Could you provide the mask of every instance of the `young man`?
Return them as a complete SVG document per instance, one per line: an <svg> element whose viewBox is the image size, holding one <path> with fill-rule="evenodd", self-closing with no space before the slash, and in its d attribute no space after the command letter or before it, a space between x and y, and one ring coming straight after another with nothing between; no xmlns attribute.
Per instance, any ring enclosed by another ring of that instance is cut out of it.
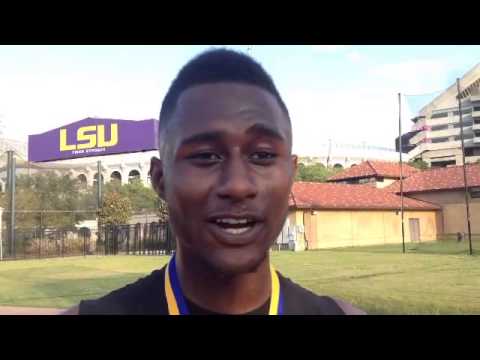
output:
<svg viewBox="0 0 480 360"><path fill-rule="evenodd" d="M271 78L257 62L245 55L224 49L206 52L189 62L179 73L165 96L160 113L160 160L153 157L150 168L154 190L168 203L171 225L177 239L177 250L167 266L136 282L96 300L83 301L67 313L98 314L362 314L363 312L342 301L324 296L318 296L287 279L272 268L269 259L269 249L281 230L288 212L288 199L296 169L296 157L292 155L292 131L288 111Z"/></svg>

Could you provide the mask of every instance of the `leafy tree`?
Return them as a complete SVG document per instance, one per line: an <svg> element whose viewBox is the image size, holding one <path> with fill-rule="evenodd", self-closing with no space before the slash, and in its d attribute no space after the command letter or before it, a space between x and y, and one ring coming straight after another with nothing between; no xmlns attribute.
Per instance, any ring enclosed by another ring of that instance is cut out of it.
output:
<svg viewBox="0 0 480 360"><path fill-rule="evenodd" d="M15 203L15 209L18 211L16 215L16 226L20 228L45 227L60 227L67 228L72 227L81 220L85 219L89 215L73 211L86 208L84 204L93 202L89 198L91 194L80 191L78 180L70 178L69 176L60 176L52 172L29 175L16 175ZM8 211L8 203L9 195L7 191L0 201L3 208ZM94 215L94 211L90 216Z"/></svg>
<svg viewBox="0 0 480 360"><path fill-rule="evenodd" d="M155 211L159 217L160 221L168 221L168 209L166 204L151 187L144 186L140 180L135 180L130 183L121 185L117 182L110 182L105 185L105 193L112 192L117 192L130 199L134 213L147 210L155 210Z"/></svg>
<svg viewBox="0 0 480 360"><path fill-rule="evenodd" d="M306 165L299 163L297 173L295 179L297 181L323 182L326 182L329 177L343 170L340 168L336 168L326 167L322 164L318 164Z"/></svg>
<svg viewBox="0 0 480 360"><path fill-rule="evenodd" d="M421 159L414 159L416 160L411 160L407 163L411 166L421 170L425 170L429 168L429 167L428 163Z"/></svg>
<svg viewBox="0 0 480 360"><path fill-rule="evenodd" d="M133 211L132 205L130 199L124 196L117 192L110 191L104 195L101 208L99 213L100 223L103 225L115 225L126 224L131 216Z"/></svg>

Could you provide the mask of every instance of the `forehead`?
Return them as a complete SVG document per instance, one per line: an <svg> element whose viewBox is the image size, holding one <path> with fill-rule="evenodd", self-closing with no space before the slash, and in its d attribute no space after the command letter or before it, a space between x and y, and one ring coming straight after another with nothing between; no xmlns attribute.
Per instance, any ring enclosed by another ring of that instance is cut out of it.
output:
<svg viewBox="0 0 480 360"><path fill-rule="evenodd" d="M200 132L206 132L234 126L242 127L256 123L262 123L277 130L284 135L286 139L290 139L290 125L286 115L273 95L259 87L251 85L232 83L216 83L214 84L204 84L192 87L184 91L179 97L175 111L172 117L175 137L182 138Z"/></svg>

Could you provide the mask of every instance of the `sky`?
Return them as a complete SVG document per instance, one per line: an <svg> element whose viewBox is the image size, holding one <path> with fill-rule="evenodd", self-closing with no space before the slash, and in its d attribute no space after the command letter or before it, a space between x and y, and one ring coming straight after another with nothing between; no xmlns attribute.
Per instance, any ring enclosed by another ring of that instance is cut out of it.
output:
<svg viewBox="0 0 480 360"><path fill-rule="evenodd" d="M282 46L258 45L132 46L74 45L39 46L0 46L0 120L4 137L27 142L28 134L38 134L89 117L98 117L135 120L158 118L161 102L170 84L182 66L195 55L210 48L224 47L247 52L265 67L273 78L280 93L289 110L293 128L293 151L300 155L317 156L320 145L332 141L336 143L394 148L394 140L398 133L398 93L411 95L432 94L424 96L402 96L402 127L406 132L411 126L410 119L417 110L480 62L480 46L415 46L309 45Z"/></svg>

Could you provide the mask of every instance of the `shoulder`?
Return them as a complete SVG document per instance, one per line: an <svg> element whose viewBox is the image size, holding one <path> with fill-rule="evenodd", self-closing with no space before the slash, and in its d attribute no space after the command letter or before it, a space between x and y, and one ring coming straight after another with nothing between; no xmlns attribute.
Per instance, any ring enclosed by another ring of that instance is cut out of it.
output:
<svg viewBox="0 0 480 360"><path fill-rule="evenodd" d="M161 314L164 307L164 293L163 289L164 285L164 268L153 271L151 274L121 288L115 290L100 298L91 300L82 300L79 305L78 313L81 315L106 314Z"/></svg>
<svg viewBox="0 0 480 360"><path fill-rule="evenodd" d="M365 315L367 313L342 300L329 296L324 296L318 295L307 289L297 284L290 279L284 276L279 273L280 282L284 299L284 310L286 315Z"/></svg>

